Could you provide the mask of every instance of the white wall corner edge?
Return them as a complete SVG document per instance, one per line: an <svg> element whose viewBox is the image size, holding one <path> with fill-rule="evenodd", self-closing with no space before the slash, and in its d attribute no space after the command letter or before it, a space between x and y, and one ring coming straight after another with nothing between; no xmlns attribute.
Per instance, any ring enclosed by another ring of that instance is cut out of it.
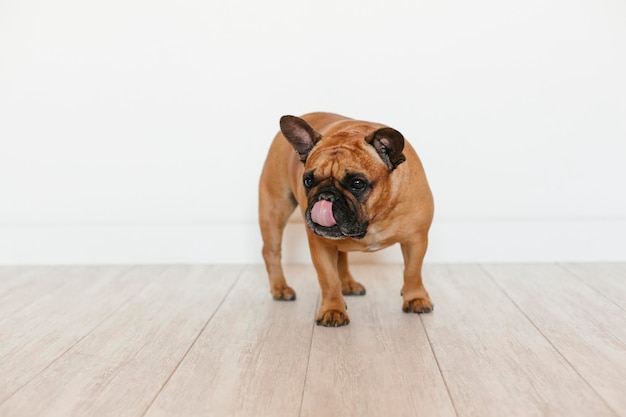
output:
<svg viewBox="0 0 626 417"><path fill-rule="evenodd" d="M0 225L0 265L121 264L253 264L262 263L261 251L262 243L257 223L242 223L224 224L206 223L192 224L153 224L80 224ZM426 259L427 263L518 262L626 262L626 220L603 221L445 222L435 222L431 230L429 250ZM287 225L283 245L283 260L287 263L311 263L303 223L294 222ZM402 259L399 245L374 253L358 253L350 255L353 262L401 263Z"/></svg>

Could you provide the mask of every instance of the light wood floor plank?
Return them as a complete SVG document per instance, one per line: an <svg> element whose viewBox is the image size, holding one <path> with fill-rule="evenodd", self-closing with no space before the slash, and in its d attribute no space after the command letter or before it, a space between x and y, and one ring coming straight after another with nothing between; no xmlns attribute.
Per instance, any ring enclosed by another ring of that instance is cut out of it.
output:
<svg viewBox="0 0 626 417"><path fill-rule="evenodd" d="M0 301L15 288L27 284L34 279L38 274L38 272L47 271L51 269L47 267L12 266L0 266Z"/></svg>
<svg viewBox="0 0 626 417"><path fill-rule="evenodd" d="M505 292L524 312L585 380L622 416L626 416L626 315L620 307L610 302L602 295L577 279L570 273L557 265L487 265L486 269Z"/></svg>
<svg viewBox="0 0 626 417"><path fill-rule="evenodd" d="M620 306L624 310L626 310L626 264L566 264L562 266L589 285L601 293L608 299Z"/></svg>
<svg viewBox="0 0 626 417"><path fill-rule="evenodd" d="M422 317L423 321L459 416L499 417L504 416L613 416L614 414L594 390L582 379L524 315L493 282L483 269L474 265L458 265L442 266L428 265L425 271L428 281L428 288L435 305L435 312ZM541 282L534 282L537 287L541 287Z"/></svg>
<svg viewBox="0 0 626 417"><path fill-rule="evenodd" d="M286 266L285 271L288 280L297 292L298 299L294 302L274 301L271 296L265 271L262 266L255 266L247 269L160 395L147 413L147 417L166 416L229 416L296 417L299 413L311 339L318 289L313 269L306 266Z"/></svg>
<svg viewBox="0 0 626 417"><path fill-rule="evenodd" d="M240 267L219 268L201 267L168 267L160 274L144 275L147 269L129 276L129 281L148 281L148 285L130 301L28 384L0 406L0 414L4 417L53 416L113 416L117 417L142 415L193 343L228 291L239 274Z"/></svg>
<svg viewBox="0 0 626 417"><path fill-rule="evenodd" d="M20 266L18 267L0 267L0 320L48 293L56 288L63 283L62 278L59 274L53 274L55 267L28 267Z"/></svg>
<svg viewBox="0 0 626 417"><path fill-rule="evenodd" d="M0 320L0 399L1 403L88 333L114 311L135 294L145 285L145 281L128 280L123 276L130 269L121 267L68 267L54 269L48 278L57 286L51 289L44 285L38 286L34 295L24 294L25 306Z"/></svg>
<svg viewBox="0 0 626 417"><path fill-rule="evenodd" d="M348 311L351 321L349 326L338 328L315 327L301 415L305 417L322 416L455 416L455 412L421 322L419 315L402 313L400 291L402 284L402 267L385 265L360 265L352 268L352 274L368 289L364 297L347 297Z"/></svg>

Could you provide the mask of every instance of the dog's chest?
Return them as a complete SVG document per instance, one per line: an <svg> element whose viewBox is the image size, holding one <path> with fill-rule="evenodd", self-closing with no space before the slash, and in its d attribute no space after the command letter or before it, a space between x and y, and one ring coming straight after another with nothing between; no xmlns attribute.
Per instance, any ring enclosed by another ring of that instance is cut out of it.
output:
<svg viewBox="0 0 626 417"><path fill-rule="evenodd" d="M366 251L371 252L376 251L381 249L382 247L380 243L374 243L367 246Z"/></svg>
<svg viewBox="0 0 626 417"><path fill-rule="evenodd" d="M372 252L380 250L388 247L397 242L392 236L389 236L385 233L378 232L370 228L364 238L359 240L349 239L338 241L338 250L349 252L351 251Z"/></svg>

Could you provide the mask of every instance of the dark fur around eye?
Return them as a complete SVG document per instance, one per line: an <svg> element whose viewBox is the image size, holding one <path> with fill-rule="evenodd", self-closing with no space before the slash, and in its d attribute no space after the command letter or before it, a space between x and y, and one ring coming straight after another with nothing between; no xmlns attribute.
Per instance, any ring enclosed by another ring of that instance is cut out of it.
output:
<svg viewBox="0 0 626 417"><path fill-rule="evenodd" d="M306 172L303 177L303 183L306 189L311 188L315 183L314 176L312 171L308 171L310 172Z"/></svg>
<svg viewBox="0 0 626 417"><path fill-rule="evenodd" d="M352 193L356 197L361 201L365 199L369 193L371 186L370 182L362 175L356 174L347 174L342 183L343 187Z"/></svg>

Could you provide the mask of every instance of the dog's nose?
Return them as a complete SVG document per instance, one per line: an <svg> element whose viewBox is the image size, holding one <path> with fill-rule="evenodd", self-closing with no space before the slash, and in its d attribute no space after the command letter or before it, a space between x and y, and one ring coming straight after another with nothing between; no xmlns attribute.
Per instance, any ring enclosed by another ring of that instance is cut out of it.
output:
<svg viewBox="0 0 626 417"><path fill-rule="evenodd" d="M325 200L330 202L334 202L335 197L334 196L332 193L327 192L323 192L318 195L318 201Z"/></svg>

